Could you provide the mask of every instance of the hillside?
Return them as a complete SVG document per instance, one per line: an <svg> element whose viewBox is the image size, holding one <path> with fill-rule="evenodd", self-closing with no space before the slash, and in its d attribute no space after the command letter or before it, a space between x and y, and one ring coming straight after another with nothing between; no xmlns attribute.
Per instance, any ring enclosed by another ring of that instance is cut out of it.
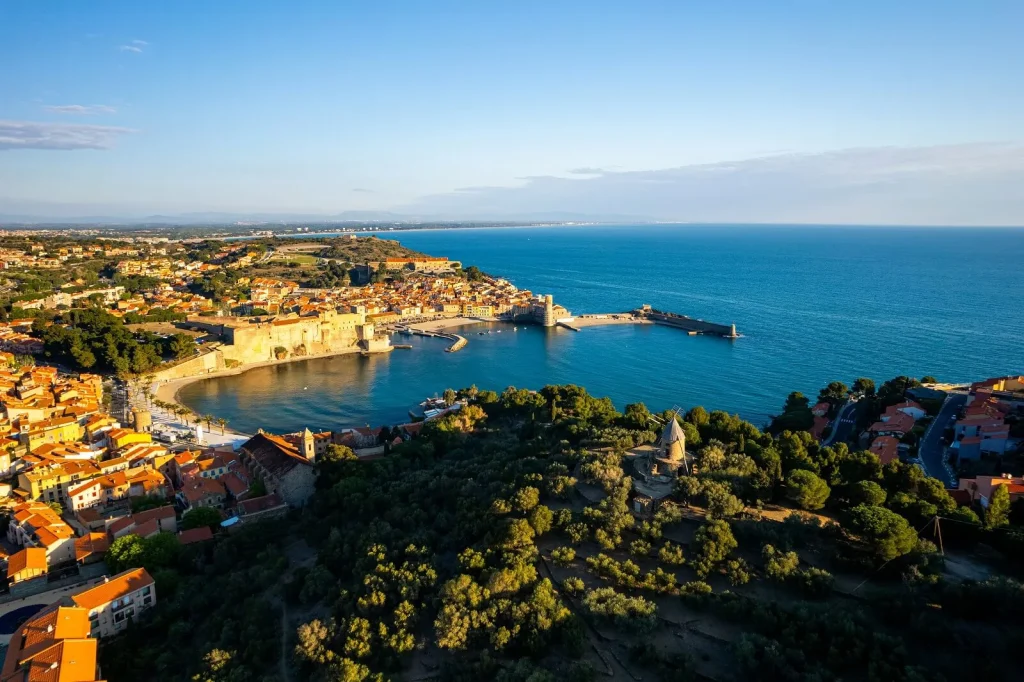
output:
<svg viewBox="0 0 1024 682"><path fill-rule="evenodd" d="M470 402L460 412L431 423L420 436L375 462L354 461L351 451L335 446L319 463L318 490L311 505L286 521L254 525L205 548L190 547L176 557L152 550L129 558L155 573L161 602L150 619L103 648L103 671L109 680L562 680L997 680L1014 678L1013 643L1020 642L1024 587L1001 577L967 583L945 567L944 557L916 532L934 507L951 516L958 508L940 484L898 460L883 467L873 453L818 446L806 432L784 432L778 439L731 415L694 408L679 421L694 468L652 515L633 515L634 447L652 442L672 413L651 414L639 403L618 414L607 399L595 399L574 385L531 391L461 392ZM1007 565L991 551L973 552L993 534L964 516L964 527L945 533L945 552L983 576Z"/></svg>

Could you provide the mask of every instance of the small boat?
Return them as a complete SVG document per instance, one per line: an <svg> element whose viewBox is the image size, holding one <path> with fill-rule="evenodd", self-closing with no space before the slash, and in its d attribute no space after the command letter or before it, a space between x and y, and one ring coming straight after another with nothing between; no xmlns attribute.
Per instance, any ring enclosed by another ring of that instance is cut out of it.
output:
<svg viewBox="0 0 1024 682"><path fill-rule="evenodd" d="M478 335L485 335L485 332L479 332Z"/></svg>

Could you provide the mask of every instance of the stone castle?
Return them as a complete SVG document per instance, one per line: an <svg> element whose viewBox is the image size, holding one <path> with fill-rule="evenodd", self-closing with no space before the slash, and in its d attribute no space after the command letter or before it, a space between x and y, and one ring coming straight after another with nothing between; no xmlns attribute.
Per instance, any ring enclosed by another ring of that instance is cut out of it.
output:
<svg viewBox="0 0 1024 682"><path fill-rule="evenodd" d="M199 356L160 371L159 380L166 380L194 376L260 363L280 361L293 358L337 354L348 352L377 353L388 352L393 349L387 336L376 336L374 324L367 322L365 313L344 313L331 310L319 312L316 316L281 316L270 319L189 318L185 325L219 335L221 341L220 345L209 344Z"/></svg>

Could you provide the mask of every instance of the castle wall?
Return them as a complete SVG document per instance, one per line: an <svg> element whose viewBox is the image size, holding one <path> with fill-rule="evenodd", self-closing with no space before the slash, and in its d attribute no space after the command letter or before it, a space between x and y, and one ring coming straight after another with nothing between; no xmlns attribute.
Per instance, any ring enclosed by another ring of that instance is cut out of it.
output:
<svg viewBox="0 0 1024 682"><path fill-rule="evenodd" d="M277 359L274 352L281 347L290 355L312 355L337 352L355 348L360 337L360 331L366 316L356 313L325 313L318 317L284 319L231 329L231 344L222 347L225 359L233 360L243 364L247 364Z"/></svg>
<svg viewBox="0 0 1024 682"><path fill-rule="evenodd" d="M157 381L164 381L207 374L225 369L224 357L219 348L218 349L159 370L153 373Z"/></svg>

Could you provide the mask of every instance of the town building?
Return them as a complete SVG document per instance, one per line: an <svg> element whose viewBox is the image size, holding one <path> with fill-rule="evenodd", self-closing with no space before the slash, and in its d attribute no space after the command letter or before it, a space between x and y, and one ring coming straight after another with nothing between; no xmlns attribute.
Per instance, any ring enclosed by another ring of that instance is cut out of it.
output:
<svg viewBox="0 0 1024 682"><path fill-rule="evenodd" d="M40 580L45 581L48 571L46 552L41 548L28 547L11 555L8 560L7 577L12 594L18 594L19 586L34 580Z"/></svg>
<svg viewBox="0 0 1024 682"><path fill-rule="evenodd" d="M133 620L156 603L156 592L154 580L145 569L139 568L126 571L107 579L101 584L73 595L69 598L74 606L84 609L88 614L91 637L107 637L125 630Z"/></svg>
<svg viewBox="0 0 1024 682"><path fill-rule="evenodd" d="M8 541L18 546L37 549L42 552L47 566L53 566L72 561L74 557L74 532L53 509L43 502L27 501L10 506L10 514L7 532Z"/></svg>
<svg viewBox="0 0 1024 682"><path fill-rule="evenodd" d="M314 465L316 460L315 441L312 433L307 429L303 433L298 445L292 443L282 437L260 431L241 446L239 451L242 461L264 484L268 493L274 493L290 506L295 507L304 506L313 494L316 476Z"/></svg>
<svg viewBox="0 0 1024 682"><path fill-rule="evenodd" d="M54 605L33 616L12 634L6 652L0 678L4 682L99 682L100 676L97 660L97 640L90 637L90 624L86 609Z"/></svg>
<svg viewBox="0 0 1024 682"><path fill-rule="evenodd" d="M968 491L971 497L972 502L978 502L983 508L987 508L993 491L999 486L1006 486L1012 503L1024 497L1024 477L1004 473L997 476L981 475L971 478L961 478L958 482L958 489Z"/></svg>

